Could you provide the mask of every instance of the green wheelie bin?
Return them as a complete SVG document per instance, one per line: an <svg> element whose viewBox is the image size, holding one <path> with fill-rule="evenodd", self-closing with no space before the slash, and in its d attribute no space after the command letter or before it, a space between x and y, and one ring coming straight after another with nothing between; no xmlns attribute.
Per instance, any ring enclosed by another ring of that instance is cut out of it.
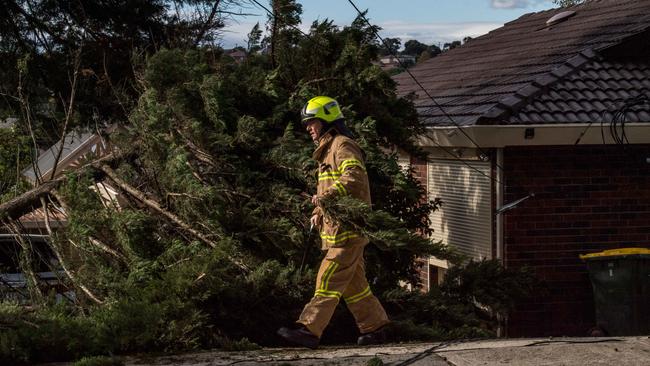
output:
<svg viewBox="0 0 650 366"><path fill-rule="evenodd" d="M589 275L593 289L597 326L603 329L607 335L616 336L650 335L650 249L642 248L619 248L579 256L587 264Z"/></svg>

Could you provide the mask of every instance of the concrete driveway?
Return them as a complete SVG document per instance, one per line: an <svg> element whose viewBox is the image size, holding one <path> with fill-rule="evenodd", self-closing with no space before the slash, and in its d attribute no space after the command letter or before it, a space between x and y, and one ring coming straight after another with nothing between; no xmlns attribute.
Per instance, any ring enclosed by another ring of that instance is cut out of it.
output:
<svg viewBox="0 0 650 366"><path fill-rule="evenodd" d="M514 365L518 366L565 365L588 365L645 366L650 365L650 337L572 338L503 339L438 343L391 344L378 347L336 347L328 346L315 350L310 350L295 348L274 348L242 352L231 352L213 351L145 359L129 357L125 359L127 365L183 366L266 365L286 366L301 365L368 365L372 358L376 364L392 365L443 366Z"/></svg>

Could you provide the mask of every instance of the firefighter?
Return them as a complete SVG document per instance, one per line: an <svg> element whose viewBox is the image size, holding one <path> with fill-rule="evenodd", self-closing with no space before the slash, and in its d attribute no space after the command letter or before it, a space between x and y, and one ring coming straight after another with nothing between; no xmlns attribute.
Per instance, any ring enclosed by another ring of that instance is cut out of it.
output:
<svg viewBox="0 0 650 366"><path fill-rule="evenodd" d="M385 327L389 322L386 312L376 297L372 293L366 278L363 254L368 240L359 233L348 229L332 218L325 214L320 205L321 200L331 196L347 195L371 204L368 178L364 163L364 153L359 146L352 138L352 134L346 126L341 108L335 99L325 96L318 96L309 100L302 109L302 122L317 146L312 156L319 163L318 174L317 194L312 197L312 202L315 206L310 223L320 230L321 248L326 252L317 275L315 295L305 306L295 328L280 328L277 333L286 340L312 349L317 348L321 336L341 298L345 301L355 319L361 333L357 343L363 345L383 343L386 339Z"/></svg>

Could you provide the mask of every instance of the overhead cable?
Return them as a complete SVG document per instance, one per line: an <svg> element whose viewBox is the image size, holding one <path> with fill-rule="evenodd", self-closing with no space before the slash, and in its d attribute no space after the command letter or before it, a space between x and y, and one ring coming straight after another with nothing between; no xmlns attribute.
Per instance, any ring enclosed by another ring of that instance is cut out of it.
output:
<svg viewBox="0 0 650 366"><path fill-rule="evenodd" d="M478 149L480 153L486 156L489 156L479 144L452 118L436 100L417 79L410 71L402 61L386 43L384 39L380 36L375 27L373 27L369 21L352 0L347 0L354 8L357 12L359 17L363 19L373 32L377 38L381 41L384 46L397 61L400 66L412 79L415 83L435 105L466 138ZM495 165L504 172L504 169L495 161Z"/></svg>
<svg viewBox="0 0 650 366"><path fill-rule="evenodd" d="M489 179L492 181L505 187L503 183L496 178L485 173L469 163L468 163L466 159L462 159L449 150L448 148L442 145L428 136L424 136L438 147L442 149L446 154L450 155L453 159L457 160L468 167L472 170ZM442 107L438 105L438 107L447 115L461 132L467 136L481 152L483 155L488 156L472 138L468 136L452 118L446 113ZM351 2L352 6L357 10L367 24L373 29L374 33L385 45L385 41L380 37L369 22L358 9L355 4ZM262 4L257 0L251 0L265 11L275 20L275 16L272 11ZM318 43L312 37L304 32L299 28L292 25L288 25L292 28L300 32L304 36L313 42ZM409 73L420 87L424 90L422 86L410 72ZM430 98L435 101L427 92ZM403 65L399 59L400 65ZM496 165L503 170L498 164Z"/></svg>

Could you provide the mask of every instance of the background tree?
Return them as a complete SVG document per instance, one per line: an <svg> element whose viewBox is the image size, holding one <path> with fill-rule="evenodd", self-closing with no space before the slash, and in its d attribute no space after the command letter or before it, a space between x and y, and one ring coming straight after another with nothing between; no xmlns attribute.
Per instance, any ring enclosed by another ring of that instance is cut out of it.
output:
<svg viewBox="0 0 650 366"><path fill-rule="evenodd" d="M455 41L449 42L444 43L443 48L443 50L449 50L460 46L462 41L456 40Z"/></svg>
<svg viewBox="0 0 650 366"><path fill-rule="evenodd" d="M420 55L425 51L429 49L429 46L426 45L416 40L409 40L404 43L404 49L401 53L408 55Z"/></svg>
<svg viewBox="0 0 650 366"><path fill-rule="evenodd" d="M436 56L442 52L439 47L435 45L426 45L416 40L410 40L405 43L405 48L402 54L405 54L417 56L416 64Z"/></svg>
<svg viewBox="0 0 650 366"><path fill-rule="evenodd" d="M247 36L247 51L250 53L254 53L261 49L262 30L260 28L259 22L257 22L250 31Z"/></svg>
<svg viewBox="0 0 650 366"><path fill-rule="evenodd" d="M382 56L393 55L397 55L399 50L401 47L401 40L398 38L393 38L388 37L384 38L384 41L381 47L379 53Z"/></svg>
<svg viewBox="0 0 650 366"><path fill-rule="evenodd" d="M296 44L300 36L300 32L296 29L300 22L300 16L302 13L302 5L295 0L271 0L271 8L272 14L268 14L267 29L269 36L267 42L269 46L269 51L272 64L274 67L283 62L292 62L292 60L280 59L279 54L285 54L277 51L291 47Z"/></svg>

